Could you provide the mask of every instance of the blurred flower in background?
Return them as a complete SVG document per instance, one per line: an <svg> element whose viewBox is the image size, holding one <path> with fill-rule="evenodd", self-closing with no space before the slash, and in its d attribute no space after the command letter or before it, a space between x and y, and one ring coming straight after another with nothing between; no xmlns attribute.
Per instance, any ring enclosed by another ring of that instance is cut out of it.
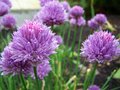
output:
<svg viewBox="0 0 120 90"><path fill-rule="evenodd" d="M9 6L10 9L12 6L12 2L11 4L10 0L0 0L0 1L5 3L5 4Z"/></svg>
<svg viewBox="0 0 120 90"><path fill-rule="evenodd" d="M70 13L70 17L77 19L77 18L81 17L84 13L84 11L82 7L78 6L75 6L71 8Z"/></svg>
<svg viewBox="0 0 120 90"><path fill-rule="evenodd" d="M16 22L15 17L11 14L6 14L6 15L2 17L0 23L1 21L1 25L2 25L6 28L14 28L16 26Z"/></svg>
<svg viewBox="0 0 120 90"><path fill-rule="evenodd" d="M66 18L65 14L66 16L64 8L60 2L54 1L52 1L46 4L45 5L45 6L41 8L41 10L38 15L41 15L37 17L40 17L40 20L42 20L42 22L48 26L58 25L63 24Z"/></svg>
<svg viewBox="0 0 120 90"><path fill-rule="evenodd" d="M41 5L42 6L43 6L47 3L51 1L59 1L57 0L39 0Z"/></svg>
<svg viewBox="0 0 120 90"><path fill-rule="evenodd" d="M8 13L9 12L9 8L8 5L1 1L0 2L0 16L2 16Z"/></svg>
<svg viewBox="0 0 120 90"><path fill-rule="evenodd" d="M88 20L88 26L93 29L102 29L102 26L106 24L107 22L107 17L103 14L96 14L96 16L95 16L90 20Z"/></svg>
<svg viewBox="0 0 120 90"><path fill-rule="evenodd" d="M86 90L100 90L99 86L95 85L93 85L89 86L90 87Z"/></svg>
<svg viewBox="0 0 120 90"><path fill-rule="evenodd" d="M82 17L81 17L77 19L74 18L70 19L70 24L74 25L75 26L76 25L80 27L80 26L84 26L86 23L85 19Z"/></svg>
<svg viewBox="0 0 120 90"><path fill-rule="evenodd" d="M67 12L69 12L70 8L70 6L68 2L66 1L62 1L61 3L66 11Z"/></svg>
<svg viewBox="0 0 120 90"><path fill-rule="evenodd" d="M84 9L82 7L78 6L75 6L71 8L69 14L69 21L71 25L76 26L74 25L81 27L79 26L84 26L86 23L85 19L81 16L84 14Z"/></svg>

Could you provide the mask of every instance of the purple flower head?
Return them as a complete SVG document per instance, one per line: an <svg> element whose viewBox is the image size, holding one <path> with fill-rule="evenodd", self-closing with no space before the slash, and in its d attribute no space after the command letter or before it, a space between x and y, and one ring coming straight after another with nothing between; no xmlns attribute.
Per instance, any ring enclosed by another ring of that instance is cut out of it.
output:
<svg viewBox="0 0 120 90"><path fill-rule="evenodd" d="M57 0L39 0L41 5L42 6L43 6L47 3L53 1L59 1Z"/></svg>
<svg viewBox="0 0 120 90"><path fill-rule="evenodd" d="M90 20L88 22L88 26L93 29L100 29L107 21L107 19L105 15L103 14L96 14L96 16L95 16Z"/></svg>
<svg viewBox="0 0 120 90"><path fill-rule="evenodd" d="M107 17L103 14L96 14L96 16L94 18L96 22L100 25L102 25L106 23L107 21Z"/></svg>
<svg viewBox="0 0 120 90"><path fill-rule="evenodd" d="M64 8L63 8L62 4L56 1L51 1L53 2L50 2L46 4L45 5L45 6L41 8L40 15L41 19L45 25L46 24L48 26L56 25L60 25L60 24L64 23L65 19L66 19L65 12Z"/></svg>
<svg viewBox="0 0 120 90"><path fill-rule="evenodd" d="M98 29L99 28L99 24L94 20L96 19L92 19L88 21L88 26L93 29Z"/></svg>
<svg viewBox="0 0 120 90"><path fill-rule="evenodd" d="M70 12L70 16L74 17L72 18L77 18L81 17L84 13L84 11L82 7L78 6L75 6L71 8Z"/></svg>
<svg viewBox="0 0 120 90"><path fill-rule="evenodd" d="M1 23L4 27L9 28L11 28L15 27L16 23L15 17L14 16L10 14L7 14L1 18Z"/></svg>
<svg viewBox="0 0 120 90"><path fill-rule="evenodd" d="M14 51L11 47L11 45L14 43L10 43L9 46L7 46L4 50L2 54L2 59L0 63L0 65L2 72L3 75L12 74L13 75L22 73L26 75L29 75L31 73L32 69L31 65L30 64L30 63L22 61L16 62L14 58L13 60L14 55Z"/></svg>
<svg viewBox="0 0 120 90"><path fill-rule="evenodd" d="M89 86L88 90L100 90L100 88L96 85L93 85Z"/></svg>
<svg viewBox="0 0 120 90"><path fill-rule="evenodd" d="M48 61L50 55L55 53L55 50L58 46L57 41L54 34L50 29L41 23L40 23L36 21L28 21L20 27L17 32L14 33L13 38L13 43L12 47L14 50L14 55L13 59L14 58L16 62L19 61L25 61L23 62L27 61L29 62L34 66L35 66L44 61Z"/></svg>
<svg viewBox="0 0 120 90"><path fill-rule="evenodd" d="M37 66L37 73L39 78L42 79L46 76L47 76L50 71L51 71L51 67L48 61L44 62L43 62Z"/></svg>
<svg viewBox="0 0 120 90"><path fill-rule="evenodd" d="M8 5L7 5L3 2L0 1L0 16L2 16L8 13L9 12L9 8Z"/></svg>
<svg viewBox="0 0 120 90"><path fill-rule="evenodd" d="M12 5L10 1L11 0L0 0L0 2L4 2L5 4L9 6L10 9L12 7Z"/></svg>
<svg viewBox="0 0 120 90"><path fill-rule="evenodd" d="M66 11L67 12L69 12L70 8L70 6L68 2L66 1L65 1L61 2L61 3Z"/></svg>
<svg viewBox="0 0 120 90"><path fill-rule="evenodd" d="M82 45L83 45L82 49L81 50L81 54L84 58L85 56L89 62L93 62L97 61L98 63L102 63L106 61L110 61L120 56L120 44L118 40L114 38L116 37L110 33L106 31L98 31L100 32L95 32L94 34L89 36L87 40L84 41Z"/></svg>
<svg viewBox="0 0 120 90"><path fill-rule="evenodd" d="M57 41L57 42L59 45L63 43L62 37L58 35L55 36L55 37Z"/></svg>
<svg viewBox="0 0 120 90"><path fill-rule="evenodd" d="M76 25L80 27L80 26L84 26L86 23L85 19L82 17L81 17L77 19L72 18L71 17L70 22L72 25Z"/></svg>

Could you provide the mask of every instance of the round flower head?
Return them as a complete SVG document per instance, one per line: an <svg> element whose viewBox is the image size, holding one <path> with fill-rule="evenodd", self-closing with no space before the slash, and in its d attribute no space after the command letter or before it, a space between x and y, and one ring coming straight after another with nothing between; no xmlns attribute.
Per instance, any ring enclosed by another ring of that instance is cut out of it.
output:
<svg viewBox="0 0 120 90"><path fill-rule="evenodd" d="M65 1L61 2L61 3L66 11L67 12L69 12L70 8L70 6L68 2L66 1Z"/></svg>
<svg viewBox="0 0 120 90"><path fill-rule="evenodd" d="M99 24L94 20L96 19L92 19L88 21L88 26L93 29L98 29L99 28Z"/></svg>
<svg viewBox="0 0 120 90"><path fill-rule="evenodd" d="M90 90L100 90L100 88L96 85L92 85L87 89Z"/></svg>
<svg viewBox="0 0 120 90"><path fill-rule="evenodd" d="M106 23L107 21L107 19L105 15L103 14L96 14L96 16L94 18L96 22L100 25L102 25Z"/></svg>
<svg viewBox="0 0 120 90"><path fill-rule="evenodd" d="M12 74L13 75L22 73L26 75L30 74L32 70L32 65L31 67L30 63L22 61L16 62L14 58L13 60L14 55L14 51L11 47L12 43L10 43L9 46L6 47L3 52L1 56L2 56L1 63L0 61L1 67L0 65L1 69L3 75Z"/></svg>
<svg viewBox="0 0 120 90"><path fill-rule="evenodd" d="M79 6L75 6L71 8L70 12L70 16L72 16L74 18L78 18L82 16L84 12L83 8Z"/></svg>
<svg viewBox="0 0 120 90"><path fill-rule="evenodd" d="M105 15L103 14L96 14L96 16L95 16L90 20L88 22L88 26L93 29L100 29L107 21L107 19Z"/></svg>
<svg viewBox="0 0 120 90"><path fill-rule="evenodd" d="M100 32L95 32L94 34L89 36L87 40L86 39L84 43L83 41L83 45L82 43L83 46L81 50L81 54L84 58L85 56L89 62L92 62L97 61L98 63L102 63L106 61L110 61L120 56L120 44L118 40L114 38L116 37L114 36L110 33L106 31L98 31Z"/></svg>
<svg viewBox="0 0 120 90"><path fill-rule="evenodd" d="M47 3L51 1L58 1L56 0L39 0L41 5L42 6L43 6Z"/></svg>
<svg viewBox="0 0 120 90"><path fill-rule="evenodd" d="M9 12L9 8L8 5L7 5L3 2L0 1L0 16L2 16Z"/></svg>
<svg viewBox="0 0 120 90"><path fill-rule="evenodd" d="M45 5L45 6L41 8L40 15L41 19L45 25L46 24L48 26L56 25L60 25L60 24L64 23L66 15L65 17L65 11L61 3L60 3L56 1L52 1L46 4Z"/></svg>
<svg viewBox="0 0 120 90"><path fill-rule="evenodd" d="M9 1L11 0L0 0L2 2L3 2L9 6L10 9L12 6L11 2Z"/></svg>
<svg viewBox="0 0 120 90"><path fill-rule="evenodd" d="M37 66L37 73L39 78L42 79L46 76L47 76L50 71L51 71L51 67L48 61L44 62L43 62Z"/></svg>
<svg viewBox="0 0 120 90"><path fill-rule="evenodd" d="M70 22L72 25L76 25L80 27L80 26L84 26L86 23L85 19L82 17L81 17L77 19L72 18L71 17Z"/></svg>
<svg viewBox="0 0 120 90"><path fill-rule="evenodd" d="M1 23L4 27L9 28L11 28L15 27L16 23L15 17L14 16L10 14L7 14L1 18Z"/></svg>
<svg viewBox="0 0 120 90"><path fill-rule="evenodd" d="M44 61L49 60L49 56L54 53L55 53L55 50L58 46L54 33L52 33L52 31L47 27L42 24L37 22L38 21L28 21L20 27L17 32L14 33L13 38L13 43L12 48L13 48L15 52L14 51L14 56L13 58L17 60L15 61L27 61L31 63L31 64L35 66L40 63Z"/></svg>

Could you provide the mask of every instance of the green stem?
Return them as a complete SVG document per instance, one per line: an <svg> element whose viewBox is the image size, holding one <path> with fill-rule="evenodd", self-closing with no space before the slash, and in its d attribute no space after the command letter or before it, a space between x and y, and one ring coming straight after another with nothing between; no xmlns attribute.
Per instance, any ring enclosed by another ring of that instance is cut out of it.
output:
<svg viewBox="0 0 120 90"><path fill-rule="evenodd" d="M83 88L83 90L87 90L87 89L90 85L94 83L95 76L96 72L97 64L98 63L93 64L93 68L87 73L84 83Z"/></svg>
<svg viewBox="0 0 120 90"><path fill-rule="evenodd" d="M79 40L78 47L78 53L80 53L80 50L82 38L83 26L80 30Z"/></svg>
<svg viewBox="0 0 120 90"><path fill-rule="evenodd" d="M91 16L93 17L95 15L94 6L94 0L91 0L91 6L90 4L91 8Z"/></svg>
<svg viewBox="0 0 120 90"><path fill-rule="evenodd" d="M78 71L78 67L80 63L80 59L81 59L79 55L80 54L80 50L82 38L83 26L80 30L79 40L78 45L78 51L77 64L76 71Z"/></svg>
<svg viewBox="0 0 120 90"><path fill-rule="evenodd" d="M24 86L24 90L27 90L25 81L23 76L21 72L20 74L20 78L23 85Z"/></svg>
<svg viewBox="0 0 120 90"><path fill-rule="evenodd" d="M67 45L68 47L69 43L71 33L71 29L69 29L67 40Z"/></svg>
<svg viewBox="0 0 120 90"><path fill-rule="evenodd" d="M34 71L35 79L36 79L36 83L37 87L36 86L37 89L35 90L37 90L41 89L39 87L39 80L37 74L37 68L35 67L33 67Z"/></svg>
<svg viewBox="0 0 120 90"><path fill-rule="evenodd" d="M107 79L103 86L102 86L101 90L105 90L105 89L107 85L110 81L117 71L118 70L114 70L111 74Z"/></svg>
<svg viewBox="0 0 120 90"><path fill-rule="evenodd" d="M76 34L77 34L78 26L76 26L76 28L74 32L74 35L72 45L72 52L74 50L75 46Z"/></svg>
<svg viewBox="0 0 120 90"><path fill-rule="evenodd" d="M54 25L53 26L52 24L51 29L54 33Z"/></svg>
<svg viewBox="0 0 120 90"><path fill-rule="evenodd" d="M46 90L44 89L45 87L45 80L42 80L42 90Z"/></svg>
<svg viewBox="0 0 120 90"><path fill-rule="evenodd" d="M120 88L120 87L117 87L112 89L110 90L119 90Z"/></svg>

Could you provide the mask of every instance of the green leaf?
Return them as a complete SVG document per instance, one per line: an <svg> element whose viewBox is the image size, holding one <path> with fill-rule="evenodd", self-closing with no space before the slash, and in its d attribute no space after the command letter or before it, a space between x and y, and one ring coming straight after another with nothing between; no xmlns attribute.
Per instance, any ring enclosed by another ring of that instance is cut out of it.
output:
<svg viewBox="0 0 120 90"><path fill-rule="evenodd" d="M120 69L118 69L118 70L113 77L113 78L120 79Z"/></svg>

